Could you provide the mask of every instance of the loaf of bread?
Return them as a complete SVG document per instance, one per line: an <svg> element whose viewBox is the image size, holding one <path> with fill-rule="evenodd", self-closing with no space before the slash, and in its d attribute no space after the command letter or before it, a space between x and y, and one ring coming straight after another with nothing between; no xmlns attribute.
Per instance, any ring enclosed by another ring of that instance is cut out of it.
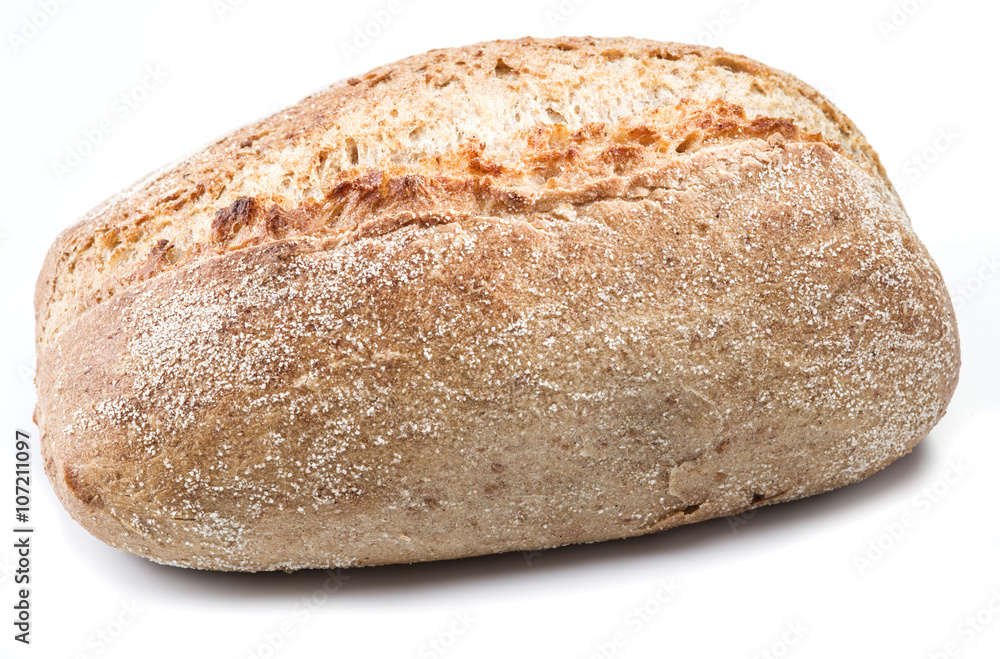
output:
<svg viewBox="0 0 1000 659"><path fill-rule="evenodd" d="M72 518L109 545L162 563L204 569L249 571L416 562L636 536L822 492L866 478L911 450L942 416L958 380L959 346L954 313L940 273L916 235L879 159L852 122L815 90L787 74L721 50L632 39L565 38L499 41L421 54L335 84L142 180L62 233L49 252L37 283L37 411L46 473Z"/></svg>

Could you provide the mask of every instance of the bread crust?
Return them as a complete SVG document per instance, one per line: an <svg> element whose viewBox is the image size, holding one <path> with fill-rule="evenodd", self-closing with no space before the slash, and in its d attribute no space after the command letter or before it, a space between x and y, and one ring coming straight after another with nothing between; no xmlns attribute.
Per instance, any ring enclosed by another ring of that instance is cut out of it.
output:
<svg viewBox="0 0 1000 659"><path fill-rule="evenodd" d="M506 40L426 53L348 80L237 132L105 203L56 239L36 286L39 421L47 473L64 505L92 534L118 548L168 564L219 570L273 570L422 561L632 536L821 492L863 479L909 451L943 415L958 379L959 347L954 314L939 272L915 234L875 154L851 122L819 94L793 77L724 51L630 39Z"/></svg>

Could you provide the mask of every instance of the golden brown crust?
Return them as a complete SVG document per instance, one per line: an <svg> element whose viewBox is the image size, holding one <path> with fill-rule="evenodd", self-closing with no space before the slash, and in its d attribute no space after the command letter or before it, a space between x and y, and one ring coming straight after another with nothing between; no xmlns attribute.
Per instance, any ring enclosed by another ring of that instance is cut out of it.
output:
<svg viewBox="0 0 1000 659"><path fill-rule="evenodd" d="M851 123L821 96L792 77L723 51L627 39L581 39L493 42L417 56L340 83L267 120L246 127L107 204L56 240L37 285L39 417L47 471L69 512L96 536L117 547L166 563L213 569L254 570L418 561L631 536L820 492L864 478L910 450L942 416L958 378L958 339L948 294L870 148Z"/></svg>
<svg viewBox="0 0 1000 659"><path fill-rule="evenodd" d="M36 296L39 341L45 341L80 314L136 281L160 240L167 240L166 259L171 264L190 264L208 254L246 246L243 241L216 243L214 224L218 215L244 197L255 198L275 216L276 229L301 206L317 203L343 182L370 180L373 169L390 179L413 172L450 177L467 175L492 179L509 197L531 196L540 187L572 185L605 172L644 165L657 153L666 159L724 139L743 139L777 132L792 140L818 133L829 143L838 145L862 167L877 172L891 189L876 156L854 125L819 93L793 77L743 57L708 48L631 39L566 38L498 41L422 54L336 84L282 112L240 130L170 168L153 174L99 207L57 239L43 269ZM588 157L579 167L574 158L581 135L590 146ZM504 106L504 113L491 112L490 104ZM272 240L282 232L250 239Z"/></svg>

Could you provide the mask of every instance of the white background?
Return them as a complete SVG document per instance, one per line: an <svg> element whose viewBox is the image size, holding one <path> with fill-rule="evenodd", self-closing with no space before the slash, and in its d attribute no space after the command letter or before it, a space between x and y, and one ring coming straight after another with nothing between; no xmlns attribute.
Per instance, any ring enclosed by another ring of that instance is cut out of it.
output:
<svg viewBox="0 0 1000 659"><path fill-rule="evenodd" d="M0 657L212 657L217 659L262 657L766 657L997 657L1000 653L1000 530L997 526L998 384L996 328L1000 317L998 175L997 3L981 1L847 0L828 2L773 0L633 2L622 0L481 3L435 0L399 0L399 12L351 57L343 49L389 0L345 3L192 0L67 2L45 21L36 16L45 2L4 0L0 14L0 127L2 131L0 240L3 334L0 494ZM33 412L33 285L45 251L59 230L141 175L339 79L426 49L525 35L625 35L717 45L791 72L823 91L856 122L878 151L902 194L915 228L941 266L958 307L964 362L960 384L946 418L914 452L865 482L803 501L764 508L748 519L718 519L648 537L547 551L539 555L513 554L420 565L342 571L339 588L324 571L247 575L219 574L159 566L110 549L79 528L59 506L41 469ZM16 428L31 433L33 461L32 646L14 643L13 437ZM59 177L53 166L106 117L113 128L78 165ZM142 83L148 66L166 74L127 115L112 110L117 98Z"/></svg>

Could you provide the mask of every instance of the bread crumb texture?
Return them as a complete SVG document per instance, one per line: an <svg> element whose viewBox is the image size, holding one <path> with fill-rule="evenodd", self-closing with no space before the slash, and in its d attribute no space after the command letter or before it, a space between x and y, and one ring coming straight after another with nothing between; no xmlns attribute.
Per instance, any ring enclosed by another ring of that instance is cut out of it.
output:
<svg viewBox="0 0 1000 659"><path fill-rule="evenodd" d="M333 85L290 108L237 131L110 199L58 237L36 285L38 420L47 474L68 511L95 536L122 550L179 567L249 571L414 562L634 536L830 490L866 477L909 451L943 415L958 378L959 348L954 313L939 271L916 236L875 154L852 123L816 91L785 73L719 50L631 39L566 38L499 41L425 53Z"/></svg>

